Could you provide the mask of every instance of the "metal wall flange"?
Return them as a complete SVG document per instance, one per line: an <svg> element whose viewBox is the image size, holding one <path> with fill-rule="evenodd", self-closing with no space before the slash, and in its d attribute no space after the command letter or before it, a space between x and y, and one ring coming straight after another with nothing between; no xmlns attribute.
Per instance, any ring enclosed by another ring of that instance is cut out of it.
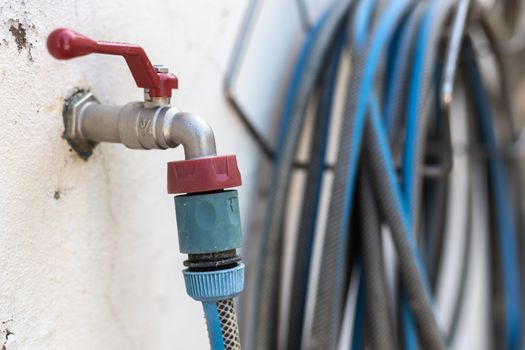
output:
<svg viewBox="0 0 525 350"><path fill-rule="evenodd" d="M87 106L94 103L99 104L99 102L89 90L80 89L71 96L65 99L63 110L63 120L65 129L64 130L63 136L71 147L83 160L87 160L92 154L94 148L98 143L98 142L82 137L80 130L80 124L77 116L80 115L81 110Z"/></svg>

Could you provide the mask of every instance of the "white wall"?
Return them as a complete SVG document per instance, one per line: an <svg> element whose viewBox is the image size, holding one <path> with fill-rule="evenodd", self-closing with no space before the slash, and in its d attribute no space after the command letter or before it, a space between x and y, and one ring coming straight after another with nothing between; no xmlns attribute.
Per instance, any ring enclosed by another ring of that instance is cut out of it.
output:
<svg viewBox="0 0 525 350"><path fill-rule="evenodd" d="M215 130L219 153L237 155L245 184L240 190L240 198L245 222L259 154L222 97L222 79L246 2L241 0L200 0L196 1L138 0L89 1L68 0L18 1L0 0L0 339L0 348L7 350L58 349L206 349L208 341L200 304L186 297L181 271L184 258L178 251L173 200L166 192L166 161L183 159L181 150L159 151L132 151L120 145L100 144L87 162L78 158L61 137L63 129L61 111L64 99L76 87L89 87L103 103L121 104L143 98L121 58L90 56L61 63L51 58L45 48L46 35L58 26L70 27L93 38L142 44L154 63L166 64L180 79L180 90L174 94L173 103L182 109L204 115ZM18 28L19 22L25 30L26 44L19 35L20 50L9 28Z"/></svg>

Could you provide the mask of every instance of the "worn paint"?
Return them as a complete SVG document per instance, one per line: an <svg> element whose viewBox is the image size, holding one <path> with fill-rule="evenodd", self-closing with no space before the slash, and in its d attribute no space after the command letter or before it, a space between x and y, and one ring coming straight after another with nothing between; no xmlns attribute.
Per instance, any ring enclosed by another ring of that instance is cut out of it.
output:
<svg viewBox="0 0 525 350"><path fill-rule="evenodd" d="M9 29L9 30L15 39L15 42L17 46L19 53L23 48L27 48L28 40L27 42L26 31L24 27L20 22L16 21L16 24L12 24Z"/></svg>
<svg viewBox="0 0 525 350"><path fill-rule="evenodd" d="M28 30L35 31L35 27L33 24L23 23L18 19L14 19L10 18L7 22L9 26L9 31L14 39L17 49L19 53L26 49L28 59L33 62L33 57L31 52L33 48L33 43L28 40ZM4 39L5 44L9 42Z"/></svg>

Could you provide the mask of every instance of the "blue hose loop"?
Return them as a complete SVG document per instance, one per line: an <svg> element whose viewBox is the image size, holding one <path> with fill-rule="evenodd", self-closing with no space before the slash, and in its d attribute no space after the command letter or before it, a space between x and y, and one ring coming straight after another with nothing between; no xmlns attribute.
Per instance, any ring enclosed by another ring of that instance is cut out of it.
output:
<svg viewBox="0 0 525 350"><path fill-rule="evenodd" d="M280 158L280 153L286 140L286 137L288 132L290 119L298 92L301 85L302 76L304 75L305 69L312 49L318 35L325 22L328 17L329 11L326 11L321 17L311 30L301 51L293 72L280 120L277 148L276 161L278 162Z"/></svg>
<svg viewBox="0 0 525 350"><path fill-rule="evenodd" d="M389 57L394 57L387 62L387 74L388 74L386 87L384 104L383 109L385 125L386 128L389 132L389 137L393 136L390 133L393 128L392 127L398 121L394 120L393 109L394 99L396 95L394 89L394 82L400 79L403 73L401 68L404 63L402 59L403 50L409 49L405 46L409 44L408 38L410 34L409 31L413 28L409 28L405 21L400 27L389 49ZM416 7L415 6L411 12L410 16L417 15ZM424 3L419 3L418 6L427 5Z"/></svg>
<svg viewBox="0 0 525 350"><path fill-rule="evenodd" d="M493 194L496 204L496 222L499 232L499 244L503 274L503 280L505 295L505 350L516 350L521 348L521 327L522 321L521 308L519 264L516 247L518 246L516 240L517 235L510 191L508 185L508 176L505 164L499 156L489 158L489 170L493 184ZM490 98L485 89L477 62L474 60L466 65L469 82L473 93L476 114L480 123L481 135L484 143L490 147L496 147L496 141L493 122L492 108L489 103ZM467 48L473 52L470 42Z"/></svg>
<svg viewBox="0 0 525 350"><path fill-rule="evenodd" d="M363 0L357 5L354 20L354 43L357 50L362 49L366 41L368 34L370 24L376 3L376 0Z"/></svg>
<svg viewBox="0 0 525 350"><path fill-rule="evenodd" d="M389 39L397 28L396 24L410 6L411 1L401 0L391 3L378 23L378 28L371 40L367 57L367 64L365 65L355 113L355 126L352 137L352 147L354 151L350 153L350 162L349 187L345 195L344 212L351 212L353 193L355 185L357 166L367 112L369 108L374 132L378 133L383 157L388 167L387 177L392 187L402 214L402 221L409 234L407 238L421 277L430 295L425 272L421 265L416 241L412 233L411 221L406 200L401 192L389 148L388 139L380 118L381 114L378 102L373 93L373 86L375 74L381 54ZM346 218L343 222L342 230L346 231L350 220Z"/></svg>
<svg viewBox="0 0 525 350"><path fill-rule="evenodd" d="M401 51L399 50L401 45L402 39L407 29L406 20L404 20L398 27L393 36L390 42L387 50L387 54L389 58L386 63L386 73L384 91L383 89L384 97L383 109L382 111L385 122L386 129L388 130L390 125L388 118L389 113L392 100L392 95L395 78L396 68L400 61Z"/></svg>
<svg viewBox="0 0 525 350"><path fill-rule="evenodd" d="M223 350L225 349L220 320L218 311L217 304L213 302L204 302L202 303L205 315L208 331L210 342L211 350Z"/></svg>
<svg viewBox="0 0 525 350"><path fill-rule="evenodd" d="M424 63L427 47L427 39L430 34L432 22L432 15L438 2L433 0L426 13L422 22L415 53L415 61L410 81L410 86L408 100L406 139L402 169L403 176L402 179L403 190L406 202L410 222L413 223L413 198L414 192L416 164L417 131L418 109L421 99L422 87L424 71ZM404 345L407 350L418 349L416 328L414 321L409 309L408 301L404 292L401 298L401 321ZM417 260L421 261L420 256Z"/></svg>
<svg viewBox="0 0 525 350"><path fill-rule="evenodd" d="M399 187L399 184L388 142L386 131L381 120L379 106L376 98L372 95L369 101L370 111L371 111L370 115L373 127L373 131L378 135L379 145L383 158L386 164L387 171L386 176L392 188L399 206L403 209L403 196ZM417 266L425 286L429 290L425 272L422 268L418 255L417 245L414 239L408 239ZM405 349L409 346L413 346L417 347L417 337L414 328L407 328L408 330L415 333L405 333L404 335L409 337L405 341ZM403 217L403 222L409 233L411 232L409 222L407 210L401 210ZM403 322L412 322L410 311L408 308L407 313L402 316L404 317ZM406 303L407 309L408 307L408 303Z"/></svg>
<svg viewBox="0 0 525 350"><path fill-rule="evenodd" d="M236 266L228 269L213 271L190 271L187 269L183 271L187 294L195 300L207 303L233 298L240 294L244 287L244 264L240 263Z"/></svg>
<svg viewBox="0 0 525 350"><path fill-rule="evenodd" d="M358 286L357 297L354 315L354 325L352 337L352 341L351 346L352 350L359 350L364 349L364 344L363 340L364 336L365 308L366 302L366 288L364 278L366 278L364 274L362 269L359 277Z"/></svg>
<svg viewBox="0 0 525 350"><path fill-rule="evenodd" d="M343 212L351 213L353 195L357 171L357 163L359 158L367 113L368 108L369 96L373 94L373 86L375 74L381 54L399 19L405 11L411 2L410 0L399 0L390 4L380 19L378 29L371 42L367 57L367 61L358 95L358 101L355 113L355 126L352 137L352 142L351 147L353 151L349 154L350 162L350 172L348 180L349 185L345 198L343 208ZM349 221L349 217L342 222L341 231L347 232Z"/></svg>
<svg viewBox="0 0 525 350"><path fill-rule="evenodd" d="M353 20L354 27L353 31L354 35L354 45L356 50L361 50L366 43L367 37L368 37L370 24L376 3L376 0L364 0L358 3ZM364 268L361 272L358 283L359 284L354 317L352 342L351 346L353 350L359 350L363 348L363 336L365 313L365 297Z"/></svg>
<svg viewBox="0 0 525 350"><path fill-rule="evenodd" d="M433 0L432 5L428 8L422 23L416 48L414 68L411 77L408 101L407 122L407 133L404 153L403 166L403 191L405 195L410 217L412 221L412 211L414 187L416 145L417 141L418 107L421 102L421 98L424 69L423 65L426 54L427 46L427 39L430 34L432 23L432 15L439 2Z"/></svg>
<svg viewBox="0 0 525 350"><path fill-rule="evenodd" d="M374 79L380 57L389 38L395 29L400 18L406 11L411 3L411 0L399 0L390 4L380 20L376 35L373 37L368 50L368 63L365 68L359 92L354 121L355 125L351 137L351 148L352 152L349 153L349 172L347 181L348 185L344 194L342 206L342 211L346 213L350 213L352 208L352 201L354 192L357 173L357 164L361 149L368 104L368 98L372 94ZM341 241L337 253L337 257L344 256L346 244L348 237L348 230L350 218L346 216L342 220L340 229L341 235ZM338 258L339 264L337 264L334 272L336 284L341 284L344 259ZM337 298L333 298L333 309L337 308Z"/></svg>
<svg viewBox="0 0 525 350"><path fill-rule="evenodd" d="M311 199L314 204L313 208L313 212L317 212L320 204L322 182L323 178L324 166L326 159L326 150L328 146L328 137L332 113L335 87L337 75L339 68L344 44L346 40L344 27L336 36L336 42L333 56L329 63L328 79L329 83L326 92L326 98L325 103L321 108L323 117L323 124L321 128L318 132L322 132L322 145L319 151L322 156L318 159L316 167L321 176L317 176L317 180L315 184L315 189L312 195ZM310 215L309 230L305 233L308 238L309 245L306 248L306 256L311 257L305 261L307 265L304 272L303 279L306 283L306 285L301 296L303 307L303 313L306 303L308 290L307 286L310 273L311 263L311 259L315 237L315 229L317 225L318 215Z"/></svg>
<svg viewBox="0 0 525 350"><path fill-rule="evenodd" d="M302 48L293 72L289 85L286 98L281 115L278 132L277 149L272 178L276 177L282 164L282 157L284 145L288 135L290 120L295 106L295 102L300 91L303 78L311 56L311 52L326 21L330 12L334 6L331 6L321 17L319 21L314 25L306 39L306 43ZM259 249L257 261L262 262L264 259L264 249ZM260 269L256 269L255 278L259 278L261 273ZM264 237L265 233L263 229L263 236L261 239L263 246L265 241ZM256 290L255 292L255 299L260 291ZM257 320L257 310L254 311L255 317ZM268 216L270 211L265 214ZM270 197L273 195L270 192Z"/></svg>
<svg viewBox="0 0 525 350"><path fill-rule="evenodd" d="M351 138L351 146L352 152L349 153L349 161L350 169L347 181L349 185L344 196L343 208L343 212L350 213L352 208L352 200L354 196L355 185L357 173L357 164L361 150L363 134L368 109L369 99L373 94L373 86L375 74L378 66L380 57L389 39L396 28L399 20L407 10L412 1L408 0L398 0L389 4L378 23L377 31L373 33L368 50L367 59L367 64L365 65L356 107L353 134ZM340 228L341 232L348 232L349 223L350 217L344 217ZM340 245L338 256L343 256L346 245L345 239ZM341 279L341 272L344 266L337 266L338 271L335 272L337 279ZM376 103L376 112L380 114L379 108ZM399 187L396 179L395 188ZM347 239L347 234L341 236Z"/></svg>

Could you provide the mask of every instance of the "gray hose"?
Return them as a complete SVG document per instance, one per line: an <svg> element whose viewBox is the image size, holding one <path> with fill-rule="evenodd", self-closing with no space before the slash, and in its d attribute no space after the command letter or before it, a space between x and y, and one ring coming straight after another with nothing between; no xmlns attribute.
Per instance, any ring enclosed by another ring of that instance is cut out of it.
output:
<svg viewBox="0 0 525 350"><path fill-rule="evenodd" d="M395 334L388 304L387 291L383 261L382 255L381 228L380 219L377 210L377 206L374 199L369 176L367 169L360 170L360 178L358 194L361 205L359 209L361 225L361 240L364 278L366 291L367 295L365 299L366 305L366 312L367 338L372 349L391 350L396 349Z"/></svg>
<svg viewBox="0 0 525 350"><path fill-rule="evenodd" d="M387 112L391 114L391 126L388 130L390 143L393 149L398 149L403 138L399 137L402 128L404 116L406 109L406 104L408 91L411 63L411 56L417 40L417 29L421 22L422 17L429 4L428 2L418 2L415 6L411 13L404 30L408 34L403 36L402 40L399 46L399 51L402 55L398 58L401 63L399 69L395 70L392 80L394 84L392 88L393 91L392 104Z"/></svg>
<svg viewBox="0 0 525 350"><path fill-rule="evenodd" d="M344 212L345 195L349 186L353 186L348 181L350 171L350 154L355 151L351 144L355 126L355 113L363 70L367 55L367 49L363 49L353 53L352 62L352 71L350 77L343 121L341 129L338 159L336 163L329 210L328 221L326 228L320 268L321 273L319 277L311 337L308 349L332 350L336 348L339 338L339 332L343 311L341 307L344 303L344 294L346 290L343 277L348 264L346 254L342 247L346 246L346 238L347 232L341 232L342 224L351 213ZM397 22L401 21L404 15L410 8L411 3L409 1L394 20Z"/></svg>
<svg viewBox="0 0 525 350"><path fill-rule="evenodd" d="M426 274L413 258L410 244L408 240L409 234L403 220L400 206L396 201L393 187L386 175L388 171L379 147L381 137L375 127L368 121L366 129L364 152L365 159L369 160L373 189L383 217L388 222L399 259L401 276L403 280L409 303L423 343L426 349L445 349L445 344L433 312L430 291L425 288L425 283L422 283Z"/></svg>
<svg viewBox="0 0 525 350"><path fill-rule="evenodd" d="M422 77L420 79L421 97L416 100L416 106L415 145L408 144L404 147L415 147L414 166L410 169L413 173L409 176L413 179L411 197L405 199L409 205L411 233L407 233L406 228L402 229L403 234L413 234L416 241L419 236L420 207L423 173L422 168L425 151L425 142L427 134L428 114L432 99L433 84L436 54L443 25L453 5L454 0L443 0L431 4L425 10L420 28L417 32L418 44L415 49L418 51L421 35L426 34L426 47L424 52ZM406 291L412 311L412 315L418 322L420 334L424 341L425 346L430 346L435 349L444 348L444 342L433 314L433 309L422 311L414 308L415 298L426 297L428 303L423 306L433 305L429 290L425 290L425 286L421 285L415 286L410 285L415 281L408 281L413 278L420 280L426 277L426 270L413 266L412 253L409 246L405 246L400 238L395 236L401 232L395 232L394 226L399 225L400 229L403 225L399 222L393 222L389 220L391 226L393 237L397 247L401 273L403 280L404 291ZM431 16L432 22L428 33L421 32L426 26L429 19L427 16ZM410 256L404 256L403 249L409 249L405 252ZM383 198L388 196L383 193ZM436 11L430 13L431 9ZM372 132L367 132L368 136ZM381 156L378 152L376 156Z"/></svg>
<svg viewBox="0 0 525 350"><path fill-rule="evenodd" d="M487 41L496 63L497 74L499 81L499 95L501 99L503 112L501 115L506 121L498 124L503 126L508 125L508 130L504 130L513 143L518 136L516 132L520 128L515 125L519 119L514 110L512 100L513 95L510 90L510 76L502 45L501 36L501 27L505 26L505 23L494 22L490 13L482 8L480 4L474 2L479 14L479 24ZM519 163L523 164L523 158L511 159L509 166L516 172L516 177L520 178L523 173L523 169L519 167ZM518 239L521 252L525 251L525 231L521 230ZM523 179L520 184L518 183L514 191L518 201L521 200L520 194L523 187ZM512 156L520 153L517 148L515 143L510 150L510 155ZM523 217L522 212L518 212L516 217L521 218L518 224L523 227ZM525 298L525 278L522 278L522 298ZM520 253L520 261L525 263L525 254ZM522 310L522 314L525 313L525 303L521 303ZM525 332L525 322L522 322L522 332ZM495 303L493 310L499 304L497 300L492 303ZM524 208L521 202L516 208Z"/></svg>
<svg viewBox="0 0 525 350"><path fill-rule="evenodd" d="M469 168L467 171L467 176L469 180L469 184L467 186L467 213L464 243L461 262L462 261L460 274L460 278L458 292L456 296L450 325L448 329L447 340L449 344L453 344L456 337L461 314L465 301L465 297L467 286L467 276L470 266L472 245L471 247L472 239L473 194L474 195L473 191L472 170L473 164L469 164Z"/></svg>
<svg viewBox="0 0 525 350"><path fill-rule="evenodd" d="M224 345L224 350L241 350L241 345L236 314L234 307L233 299L226 299L217 301L217 307L221 328Z"/></svg>
<svg viewBox="0 0 525 350"><path fill-rule="evenodd" d="M211 350L240 350L241 346L239 333L237 319L234 307L233 299L224 299L226 300L208 301L203 301L202 303L207 324Z"/></svg>
<svg viewBox="0 0 525 350"><path fill-rule="evenodd" d="M413 174L414 184L413 198L410 198L408 202L412 204L410 211L412 214L412 226L416 235L419 227L421 193L422 183L422 169L423 157L425 153L425 140L426 140L429 110L433 96L433 88L434 71L437 58L436 52L438 51L439 43L444 25L452 9L455 2L454 0L440 0L436 8L436 12L428 39L428 48L425 53L423 81L421 85L423 89L421 96L423 97L418 101L417 112L418 116L416 130L417 138L416 142L415 159L416 165L414 169L415 174Z"/></svg>
<svg viewBox="0 0 525 350"><path fill-rule="evenodd" d="M268 197L268 209L265 221L262 229L257 260L252 272L253 294L248 311L250 324L246 327L249 332L248 339L249 349L277 349L277 344L279 301L280 272L281 268L280 245L282 233L281 229L283 221L292 165L305 119L307 103L324 59L324 53L331 44L337 29L346 15L353 0L344 0L336 3L318 34L307 63L290 117L288 131L285 144L279 155L277 167L272 176L274 183Z"/></svg>
<svg viewBox="0 0 525 350"><path fill-rule="evenodd" d="M342 211L344 193L349 185L347 180L350 166L348 161L350 149L352 130L354 126L352 114L355 108L365 55L361 54L352 57L352 72L348 86L349 95L347 101L345 116L342 124L338 160L335 166L333 187L322 254L320 271L315 304L315 312L311 334L307 349L324 349L331 350L335 349L339 335L339 328L343 311L341 305L344 305L344 292L347 288L343 284L345 271L337 271L337 266L348 266L347 257L343 254L338 253L339 247L343 245L340 230L342 218L351 214Z"/></svg>
<svg viewBox="0 0 525 350"><path fill-rule="evenodd" d="M322 180L326 169L320 165L325 163L330 123L327 111L333 102L333 91L330 87L338 74L340 58L342 51L335 42L334 47L330 49L330 53L323 72L319 79L318 85L315 92L318 96L313 125L313 133L310 148L309 163L302 201L302 207L298 227L297 236L294 248L295 252L293 264L294 268L292 273L290 293L292 297L288 309L288 339L285 348L291 350L300 350L303 339L308 285L310 278L315 231L318 221L317 214L319 210ZM338 35L342 36L335 41L342 40L343 29L342 27Z"/></svg>

